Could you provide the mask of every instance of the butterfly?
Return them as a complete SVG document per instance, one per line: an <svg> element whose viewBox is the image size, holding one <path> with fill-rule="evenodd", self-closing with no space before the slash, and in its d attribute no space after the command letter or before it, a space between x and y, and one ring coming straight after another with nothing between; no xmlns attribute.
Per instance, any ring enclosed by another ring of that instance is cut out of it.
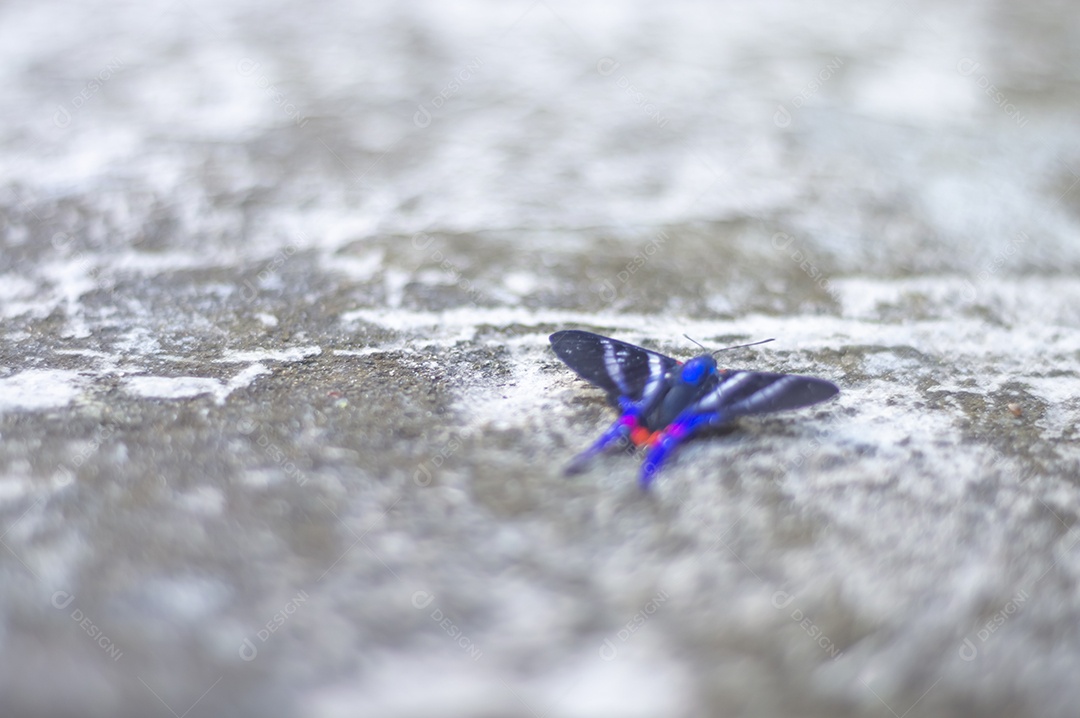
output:
<svg viewBox="0 0 1080 718"><path fill-rule="evenodd" d="M549 338L555 354L582 378L607 392L609 402L621 412L613 425L591 446L574 458L566 468L565 474L581 473L592 458L612 448L634 446L647 448L639 479L640 488L648 489L661 466L676 447L696 433L725 425L737 417L806 407L834 397L840 390L833 383L819 378L787 374L720 369L713 355L707 353L682 362L663 354L611 338L580 330L564 330L553 333Z"/></svg>

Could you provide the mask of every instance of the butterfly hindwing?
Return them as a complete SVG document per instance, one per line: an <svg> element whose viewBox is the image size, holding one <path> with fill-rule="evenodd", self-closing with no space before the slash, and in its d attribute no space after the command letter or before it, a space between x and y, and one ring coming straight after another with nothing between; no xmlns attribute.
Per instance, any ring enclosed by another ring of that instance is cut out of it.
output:
<svg viewBox="0 0 1080 718"><path fill-rule="evenodd" d="M692 413L715 413L723 421L743 415L773 412L801 408L815 404L836 395L840 390L831 382L813 377L785 374L731 370L720 371L716 386L692 407Z"/></svg>
<svg viewBox="0 0 1080 718"><path fill-rule="evenodd" d="M664 387L667 374L680 363L671 357L630 344L589 332L578 330L563 330L550 335L550 340L553 350L564 362L582 378L606 391L613 404L621 397L635 403L647 401Z"/></svg>

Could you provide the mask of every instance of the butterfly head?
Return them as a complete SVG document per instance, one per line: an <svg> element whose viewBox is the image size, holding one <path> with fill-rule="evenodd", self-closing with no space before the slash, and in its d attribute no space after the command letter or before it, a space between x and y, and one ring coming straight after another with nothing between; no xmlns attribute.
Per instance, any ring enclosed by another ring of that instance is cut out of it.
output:
<svg viewBox="0 0 1080 718"><path fill-rule="evenodd" d="M699 385L717 372L717 365L715 360L709 355L702 355L689 360L679 368L681 382L693 386Z"/></svg>

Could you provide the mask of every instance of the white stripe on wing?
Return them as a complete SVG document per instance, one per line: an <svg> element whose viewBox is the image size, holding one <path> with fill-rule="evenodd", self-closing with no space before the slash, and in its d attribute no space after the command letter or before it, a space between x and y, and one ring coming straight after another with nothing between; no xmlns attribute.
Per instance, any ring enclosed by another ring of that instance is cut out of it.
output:
<svg viewBox="0 0 1080 718"><path fill-rule="evenodd" d="M604 362L607 372L623 395L628 395L630 391L626 383L622 367L618 360L616 353L615 345L610 342L604 342Z"/></svg>

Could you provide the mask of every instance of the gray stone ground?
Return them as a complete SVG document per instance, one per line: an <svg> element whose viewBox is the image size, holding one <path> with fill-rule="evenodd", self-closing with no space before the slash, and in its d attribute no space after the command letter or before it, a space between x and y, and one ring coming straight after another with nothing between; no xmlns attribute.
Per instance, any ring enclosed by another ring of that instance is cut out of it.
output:
<svg viewBox="0 0 1080 718"><path fill-rule="evenodd" d="M453 3L45 2L0 5L0 488L0 714L7 716L774 716L1074 716L1080 695L1080 460L1075 422L1080 411L1080 221L1080 20L1070 2L670 3L539 0ZM843 387L839 400L797 413L742 421L735 431L688 444L647 497L635 489L636 459L614 455L570 481L559 469L612 419L600 396L553 358L545 336L562 327L584 327L688 357L687 333L711 347L775 335L776 343L727 354L732 365L824 375Z"/></svg>

